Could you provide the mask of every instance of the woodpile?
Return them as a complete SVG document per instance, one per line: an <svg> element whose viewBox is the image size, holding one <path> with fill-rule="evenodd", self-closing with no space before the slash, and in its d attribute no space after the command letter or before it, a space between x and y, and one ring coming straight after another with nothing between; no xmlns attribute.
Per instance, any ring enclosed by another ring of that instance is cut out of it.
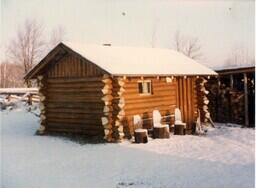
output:
<svg viewBox="0 0 256 188"><path fill-rule="evenodd" d="M113 140L112 135L112 114L113 110L112 105L112 98L113 100L112 93L112 80L108 75L104 75L102 81L104 84L104 86L102 90L103 95L102 100L104 103L103 114L104 114L101 118L102 124L104 128L104 139L110 142Z"/></svg>
<svg viewBox="0 0 256 188"><path fill-rule="evenodd" d="M229 113L231 114L231 122L236 123L243 124L245 120L244 115L245 108L244 107L245 105L244 101L244 96L245 96L243 92L236 91L232 91L230 94L230 98L231 104L230 102L231 108L229 109L233 112Z"/></svg>
<svg viewBox="0 0 256 188"><path fill-rule="evenodd" d="M211 78L205 85L206 89L209 91L209 95L208 93L207 97L209 101L208 108L210 109L208 109L211 115L211 117L213 120L214 121L218 121L217 117L218 113L217 115L217 110L216 110L218 107L217 101L218 99L218 90L217 79L215 78Z"/></svg>
<svg viewBox="0 0 256 188"><path fill-rule="evenodd" d="M46 112L44 103L46 99L45 93L46 83L44 76L40 75L37 77L37 81L39 89L38 93L39 99L40 118L40 126L37 132L37 133L41 135L45 133L46 129Z"/></svg>

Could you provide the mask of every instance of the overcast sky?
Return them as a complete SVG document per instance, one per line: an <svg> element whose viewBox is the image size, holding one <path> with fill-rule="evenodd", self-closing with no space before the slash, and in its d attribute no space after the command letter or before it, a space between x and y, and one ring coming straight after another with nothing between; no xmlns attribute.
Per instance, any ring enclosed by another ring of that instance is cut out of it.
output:
<svg viewBox="0 0 256 188"><path fill-rule="evenodd" d="M2 33L1 44L3 46L7 44L14 35L18 28L27 19L35 19L44 25L46 33L49 35L52 28L60 25L65 28L66 35L66 39L70 41L93 44L111 43L117 46L133 46L152 47L152 33L155 33L154 41L155 47L162 48L172 48L174 35L178 29L182 34L199 38L204 56L201 62L211 67L218 67L222 66L225 60L230 56L231 50L237 47L248 49L250 55L254 57L255 8L254 1L244 0L237 0L233 1L229 0L202 1L196 0L187 1L175 0L165 1L157 0L153 1L147 0L141 0L139 1L131 0L29 0L1 0L1 29Z"/></svg>

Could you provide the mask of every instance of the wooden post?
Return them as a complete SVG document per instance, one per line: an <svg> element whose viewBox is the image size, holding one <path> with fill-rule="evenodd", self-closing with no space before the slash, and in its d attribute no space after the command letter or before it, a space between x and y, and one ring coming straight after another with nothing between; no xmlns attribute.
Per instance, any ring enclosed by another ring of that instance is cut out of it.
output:
<svg viewBox="0 0 256 188"><path fill-rule="evenodd" d="M234 80L233 79L233 75L231 73L230 78L230 89L233 90Z"/></svg>
<svg viewBox="0 0 256 188"><path fill-rule="evenodd" d="M220 99L220 89L221 83L220 76L218 76L217 79L217 99L216 103L217 113L217 121L220 121L219 114Z"/></svg>
<svg viewBox="0 0 256 188"><path fill-rule="evenodd" d="M247 127L249 126L249 122L248 109L248 92L247 79L247 75L246 73L242 74L244 75L244 97L245 95L244 101L245 105L244 103L245 107L244 105L245 109L245 126Z"/></svg>

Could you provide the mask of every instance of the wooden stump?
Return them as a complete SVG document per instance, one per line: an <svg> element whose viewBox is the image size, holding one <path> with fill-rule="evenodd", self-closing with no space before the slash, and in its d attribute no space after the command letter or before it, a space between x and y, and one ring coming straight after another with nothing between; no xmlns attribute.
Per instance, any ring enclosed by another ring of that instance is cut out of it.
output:
<svg viewBox="0 0 256 188"><path fill-rule="evenodd" d="M170 137L169 130L169 125L157 125L159 126L154 126L153 131L153 137L156 138L168 138Z"/></svg>
<svg viewBox="0 0 256 188"><path fill-rule="evenodd" d="M147 143L148 141L148 134L146 129L136 129L135 132L134 137L135 135L135 143Z"/></svg>
<svg viewBox="0 0 256 188"><path fill-rule="evenodd" d="M174 135L184 135L185 129L184 130L184 125L179 124L175 124L174 127Z"/></svg>

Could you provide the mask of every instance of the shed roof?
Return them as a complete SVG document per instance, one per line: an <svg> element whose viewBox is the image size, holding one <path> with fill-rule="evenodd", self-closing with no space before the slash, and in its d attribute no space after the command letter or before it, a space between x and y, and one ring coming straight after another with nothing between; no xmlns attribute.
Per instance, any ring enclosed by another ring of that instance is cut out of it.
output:
<svg viewBox="0 0 256 188"><path fill-rule="evenodd" d="M66 43L61 43L56 47L61 46L67 49L70 49L90 61L97 65L109 73L113 75L125 75L129 76L142 75L217 75L217 73L209 68L182 54L173 50L168 49L150 48L128 47L105 46L95 45L86 45L77 43L65 42ZM31 71L33 72L36 67L35 67L24 77L27 79L31 78ZM39 63L43 63L44 59Z"/></svg>

